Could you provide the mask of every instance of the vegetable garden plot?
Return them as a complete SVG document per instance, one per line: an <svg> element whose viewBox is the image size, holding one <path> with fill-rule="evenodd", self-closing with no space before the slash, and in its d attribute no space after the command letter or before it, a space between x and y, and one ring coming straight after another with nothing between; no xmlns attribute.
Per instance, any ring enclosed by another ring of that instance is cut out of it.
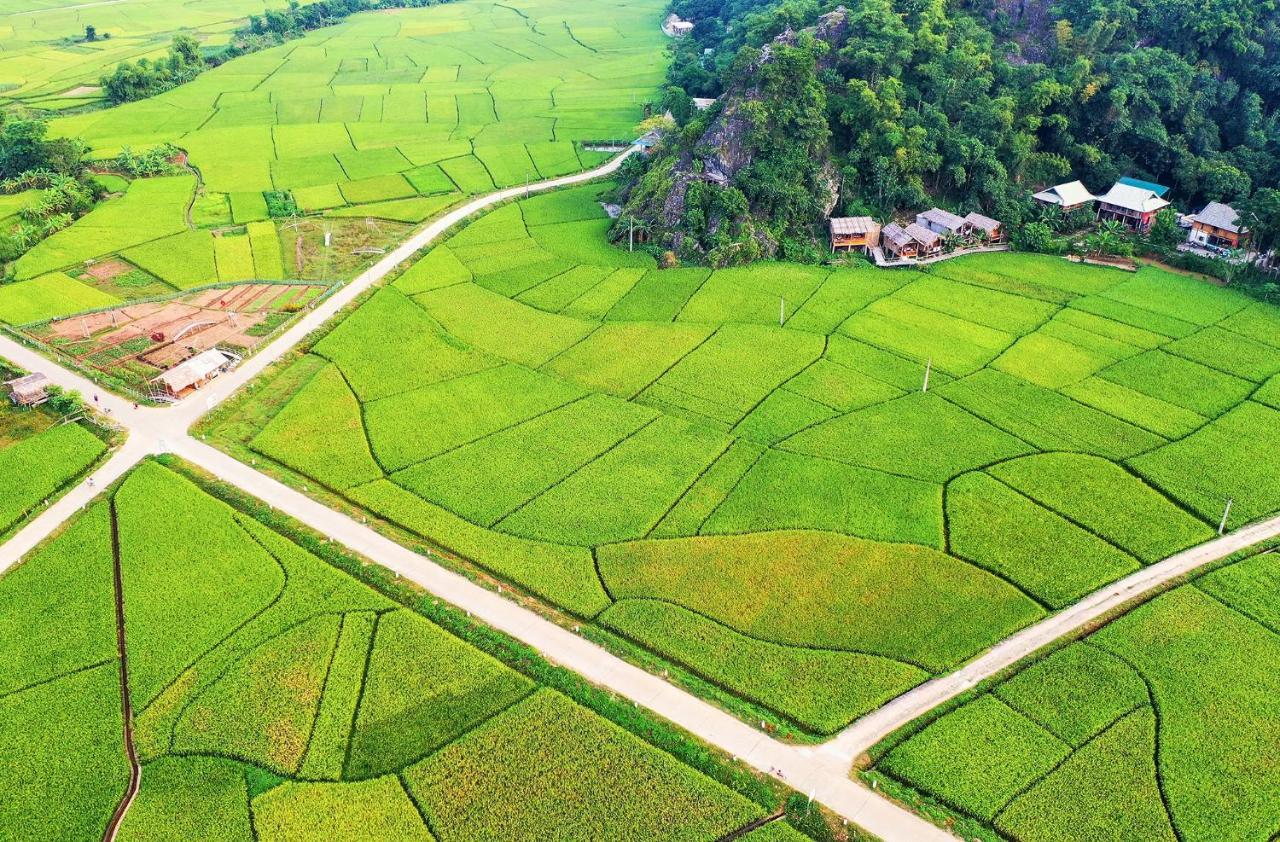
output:
<svg viewBox="0 0 1280 842"><path fill-rule="evenodd" d="M1083 640L1030 663L974 700L912 725L872 751L875 776L894 778L960 813L980 819L1012 838L1031 840L1156 839L1267 839L1275 824L1280 779L1264 748L1278 739L1275 676L1261 664L1273 662L1280 650L1277 634L1251 617L1277 614L1276 589L1260 586L1276 577L1275 556L1259 555L1234 563L1181 586L1115 620Z"/></svg>
<svg viewBox="0 0 1280 842"><path fill-rule="evenodd" d="M708 574L706 601L695 607L666 592L616 589L605 562L617 542L750 539L790 530L860 543L856 558L872 566L876 541L934 551L948 564L936 599L959 599L978 580L999 591L999 610L970 636L937 635L913 648L910 662L930 675L978 652L987 635L1000 636L1154 561L1211 537L1216 522L1190 489L1219 482L1175 448L1195 446L1211 416L1169 401L1164 385L1203 368L1227 384L1259 385L1212 366L1211 340L1220 331L1248 342L1251 377L1267 343L1226 326L1203 326L1099 294L1134 277L1034 255L1007 262L958 261L947 276L765 265L717 273L702 269L649 270L629 264L635 256L604 241L599 187L591 185L520 200L479 218L438 245L393 283L395 308L381 291L314 348L337 359L354 387L383 477L344 489L350 500L580 618L595 618L660 656L807 732L834 728L900 686L868 660L866 691L821 704L818 687L836 683L795 646L896 658L895 653L840 645L833 621L803 640L764 640L782 648L758 647L734 578ZM1221 437L1223 477L1251 476L1267 437L1266 416L1253 413L1232 445ZM844 600L852 578L830 581L798 572L789 549L776 575L805 599ZM1242 389L1188 393L1203 412L1247 398ZM1242 518L1280 507L1267 499L1268 479L1256 476ZM749 648L770 669L753 675L717 653ZM779 297L809 295L782 328L774 325ZM457 360L476 364L411 383L418 370ZM297 465L305 450L284 436L276 461ZM1267 323L1248 309L1225 316L1242 331ZM723 602L736 612L697 620L668 606L698 613ZM1153 361L1169 371L1159 378L1123 376ZM1269 413L1274 390L1264 386L1250 407ZM918 622L875 613L868 625ZM319 465L304 476L332 485ZM359 434L348 445L364 466ZM906 588L894 579L883 587L890 596ZM403 351L425 339L437 350ZM624 610L616 600L651 602ZM1236 453L1252 463L1235 472Z"/></svg>
<svg viewBox="0 0 1280 842"><path fill-rule="evenodd" d="M557 838L557 828L594 828L609 838L640 840L663 826L692 827L690 839L717 835L764 816L771 808L757 804L497 660L414 611L401 606L165 467L151 461L133 470L111 496L73 520L65 532L0 579L0 652L11 653L0 673L0 742L7 760L0 781L14 796L0 815L0 835L82 839L102 834L129 777L123 744L112 561L112 520L119 531L125 590L126 629L142 787L121 828L122 839L185 837L291 839L301 836L377 833L386 838L434 839L425 819L466 811L481 828L519 827ZM501 763L496 776L481 771L460 791L456 774L433 778L480 748L479 763L507 757L512 745L529 763ZM550 762L564 791L555 800L511 796L522 787L544 790ZM32 647L32 631L57 628L59 646ZM473 631L492 650L507 655L511 643ZM584 808L567 816L560 804L583 797ZM507 747L490 753L488 740Z"/></svg>

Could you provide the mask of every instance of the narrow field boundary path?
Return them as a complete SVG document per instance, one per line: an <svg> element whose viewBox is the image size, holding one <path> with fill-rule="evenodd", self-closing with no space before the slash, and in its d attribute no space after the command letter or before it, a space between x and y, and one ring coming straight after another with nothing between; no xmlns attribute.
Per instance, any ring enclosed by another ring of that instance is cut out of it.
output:
<svg viewBox="0 0 1280 842"><path fill-rule="evenodd" d="M126 638L122 563L118 519L114 499L110 504L111 540L113 563L114 595L121 694L121 702L124 746L130 767L130 778L125 791L104 833L104 842L114 842L121 823L140 789L141 773L133 735L133 716L129 683L128 662Z"/></svg>
<svg viewBox="0 0 1280 842"><path fill-rule="evenodd" d="M149 454L173 453L289 515L315 531L405 577L485 623L536 649L547 659L662 716L711 745L778 779L888 842L931 842L955 837L849 776L856 757L895 729L1035 651L1073 633L1125 603L1262 540L1280 535L1280 517L1258 523L1178 554L1145 569L1006 639L961 669L921 685L856 722L827 743L811 747L792 746L772 738L716 706L612 654L601 647L371 529L188 435L189 428L203 415L280 358L406 260L472 214L514 198L611 175L635 149L630 149L601 168L536 184L499 191L467 203L428 225L333 295L253 357L194 396L167 408L137 407L10 338L0 335L0 355L28 370L42 372L60 387L77 390L130 433L126 443L89 477L0 546L0 575Z"/></svg>

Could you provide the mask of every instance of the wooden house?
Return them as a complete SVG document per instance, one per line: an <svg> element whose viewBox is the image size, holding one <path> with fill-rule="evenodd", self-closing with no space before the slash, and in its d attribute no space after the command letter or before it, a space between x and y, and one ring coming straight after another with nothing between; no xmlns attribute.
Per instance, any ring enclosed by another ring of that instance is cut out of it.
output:
<svg viewBox="0 0 1280 842"><path fill-rule="evenodd" d="M910 259L918 256L919 244L903 227L896 223L891 223L883 227L881 238L884 249L894 256L899 259Z"/></svg>
<svg viewBox="0 0 1280 842"><path fill-rule="evenodd" d="M1248 244L1249 238L1249 230L1240 224L1239 214L1230 206L1219 202L1210 202L1199 212L1190 217L1191 229L1187 241L1194 245L1221 248L1238 249Z"/></svg>
<svg viewBox="0 0 1280 842"><path fill-rule="evenodd" d="M941 236L968 237L972 232L972 226L966 219L948 211L936 207L917 215L915 224Z"/></svg>
<svg viewBox="0 0 1280 842"><path fill-rule="evenodd" d="M847 252L858 250L868 253L880 245L881 226L870 216L833 218L829 219L832 252Z"/></svg>
<svg viewBox="0 0 1280 842"><path fill-rule="evenodd" d="M1105 195L1098 197L1097 217L1101 220L1109 219L1119 221L1132 230L1142 233L1149 230L1156 215L1165 208L1169 207L1170 203L1148 187L1134 185L1123 180L1115 183ZM1159 185L1151 185L1159 189Z"/></svg>
<svg viewBox="0 0 1280 842"><path fill-rule="evenodd" d="M906 226L905 231L917 244L917 256L921 258L932 257L942 253L943 245L942 237L939 233L916 223L912 223Z"/></svg>
<svg viewBox="0 0 1280 842"><path fill-rule="evenodd" d="M33 407L42 404L48 400L48 389L51 384L46 376L40 373L34 373L8 381L4 384L9 388L11 401L17 406L26 407Z"/></svg>
<svg viewBox="0 0 1280 842"><path fill-rule="evenodd" d="M1033 195L1033 199L1042 204L1057 208L1064 213L1069 213L1087 207L1091 207L1097 198L1078 180L1051 187Z"/></svg>
<svg viewBox="0 0 1280 842"><path fill-rule="evenodd" d="M988 242L993 243L1003 242L1004 236L1004 230L1002 225L999 221L975 212L971 212L965 217L965 221L969 223L975 235L979 232L984 233Z"/></svg>

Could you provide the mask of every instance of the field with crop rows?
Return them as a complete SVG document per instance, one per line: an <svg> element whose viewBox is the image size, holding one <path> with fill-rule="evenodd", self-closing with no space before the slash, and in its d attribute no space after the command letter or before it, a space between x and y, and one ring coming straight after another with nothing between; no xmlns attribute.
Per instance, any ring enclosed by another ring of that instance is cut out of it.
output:
<svg viewBox="0 0 1280 842"><path fill-rule="evenodd" d="M1280 682L1273 667L1280 657L1280 556L1272 553L1241 560L1164 594L1083 639L1034 662L977 697L906 728L873 751L875 766L868 776L883 783L904 785L948 808L1022 842L1065 842L1119 839L1168 840L1269 840L1280 820L1280 772L1274 762L1274 748L1280 741Z"/></svg>
<svg viewBox="0 0 1280 842"><path fill-rule="evenodd" d="M99 839L128 781L121 716L121 662L116 653L115 565L122 581L133 733L142 769L142 788L120 827L120 840L384 838L468 842L474 840L717 839L771 811L472 645L404 603L360 581L257 519L223 502L171 468L147 461L0 581L0 782L8 796L0 813L0 837ZM478 637L504 651L494 634Z"/></svg>
<svg viewBox="0 0 1280 842"><path fill-rule="evenodd" d="M224 412L229 446L248 448L612 634L627 638L753 705L814 733L829 733L931 676L949 670L1014 631L1141 567L1212 537L1228 497L1234 498L1230 527L1280 509L1280 481L1272 468L1280 427L1280 311L1227 290L1147 267L1134 275L1030 255L998 254L954 260L928 273L767 265L725 270L658 270L649 256L608 247L598 186L584 186L501 207L438 245L319 340L295 369Z"/></svg>
<svg viewBox="0 0 1280 842"><path fill-rule="evenodd" d="M55 414L43 408L21 409L11 404L7 396L0 400L0 477L5 478L0 484L0 538L7 535L101 459L107 451L107 444L95 428L83 423L60 424ZM0 382L17 375L0 364Z"/></svg>
<svg viewBox="0 0 1280 842"><path fill-rule="evenodd" d="M79 0L0 0L0 27L6 46L0 61L0 104L17 104L36 111L55 112L96 104L101 100L98 79L120 62L164 57L173 35L180 31L193 35L207 47L226 45L232 32L249 14L261 14L265 9L285 7L285 0L184 0L180 4L167 0L117 0L87 4ZM94 25L98 36L93 42L85 41L85 26Z"/></svg>
<svg viewBox="0 0 1280 842"><path fill-rule="evenodd" d="M170 142L185 151L195 174L135 180L76 223L37 245L14 265L18 281L50 277L49 272L76 271L84 262L115 254L178 290L233 280L330 279L349 276L397 241L406 229L470 195L583 170L608 158L585 147L592 141L630 141L664 75L659 1L629 0L602 10L565 0L539 0L514 6L480 0L461 1L424 8L362 14L274 48L239 57L161 95L115 108L71 114L53 121L50 133L79 137L99 159ZM28 320L77 312L65 297L41 306L15 307L0 299L0 320ZM277 228L267 194L326 222ZM25 301L40 289L2 290Z"/></svg>

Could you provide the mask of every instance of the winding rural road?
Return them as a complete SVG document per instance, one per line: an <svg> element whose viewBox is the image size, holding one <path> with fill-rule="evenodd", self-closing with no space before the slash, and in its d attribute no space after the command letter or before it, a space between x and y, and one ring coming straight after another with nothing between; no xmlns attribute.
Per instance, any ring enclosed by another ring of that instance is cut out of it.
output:
<svg viewBox="0 0 1280 842"><path fill-rule="evenodd" d="M253 357L200 392L169 408L136 407L8 337L0 337L0 355L28 370L42 372L59 386L79 391L129 433L126 443L85 480L0 546L0 575L149 454L173 453L276 508L347 548L396 572L489 625L540 651L546 658L662 716L710 744L779 779L888 842L925 842L955 838L912 812L849 777L855 757L900 726L943 703L1031 653L1079 629L1121 605L1176 578L1280 532L1280 517L1256 524L1154 564L1003 641L961 669L921 685L856 722L827 743L799 748L776 740L692 694L613 655L597 645L445 567L386 538L371 529L188 435L189 428L203 415L289 351L407 259L473 213L521 195L589 181L614 173L633 149L598 169L478 198L431 223L325 301Z"/></svg>

